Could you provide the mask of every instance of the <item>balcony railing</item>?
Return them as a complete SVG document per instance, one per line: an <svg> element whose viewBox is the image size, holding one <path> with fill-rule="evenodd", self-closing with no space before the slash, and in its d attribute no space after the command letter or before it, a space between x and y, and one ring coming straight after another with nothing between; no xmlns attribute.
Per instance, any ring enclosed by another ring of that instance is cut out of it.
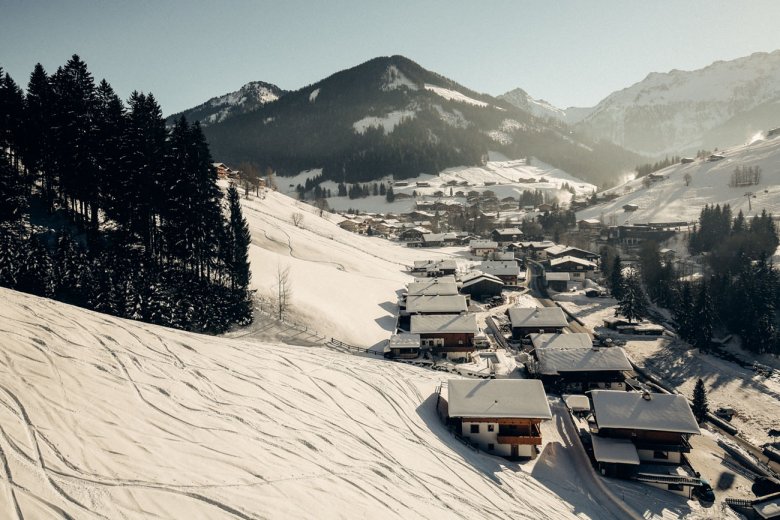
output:
<svg viewBox="0 0 780 520"><path fill-rule="evenodd" d="M530 445L538 445L542 444L541 433L537 424L533 424L528 426L499 426L499 430L497 436L498 443L503 444Z"/></svg>

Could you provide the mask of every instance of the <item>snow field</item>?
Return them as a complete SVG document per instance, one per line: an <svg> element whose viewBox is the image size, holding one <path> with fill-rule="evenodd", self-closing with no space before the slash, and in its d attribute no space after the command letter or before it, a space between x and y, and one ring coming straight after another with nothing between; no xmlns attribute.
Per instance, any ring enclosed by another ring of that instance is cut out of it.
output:
<svg viewBox="0 0 780 520"><path fill-rule="evenodd" d="M345 355L322 349L284 346L197 335L103 315L1 288L0 343L0 516L8 518L283 518L599 518L598 509L576 492L569 503L529 473L534 469L471 451L450 437L436 416L432 394L444 375L401 364Z"/></svg>

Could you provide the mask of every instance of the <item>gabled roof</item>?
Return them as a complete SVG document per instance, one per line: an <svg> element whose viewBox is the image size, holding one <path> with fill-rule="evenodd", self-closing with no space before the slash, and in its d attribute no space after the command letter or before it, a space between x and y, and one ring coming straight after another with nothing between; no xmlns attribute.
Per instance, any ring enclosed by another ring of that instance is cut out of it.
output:
<svg viewBox="0 0 780 520"><path fill-rule="evenodd" d="M565 315L561 309L557 307L529 308L522 307L513 307L508 310L512 328L534 328L557 327L564 327L568 325Z"/></svg>
<svg viewBox="0 0 780 520"><path fill-rule="evenodd" d="M535 352L539 362L539 373L546 375L556 375L561 373L580 372L625 371L630 371L632 367L621 347L600 348L547 348L539 349Z"/></svg>
<svg viewBox="0 0 780 520"><path fill-rule="evenodd" d="M430 295L457 295L458 293L457 284L453 281L441 282L439 278L427 279L426 281L420 282L412 282L407 285L407 296Z"/></svg>
<svg viewBox="0 0 780 520"><path fill-rule="evenodd" d="M544 250L550 247L555 245L555 243L551 241L528 241L526 242L520 242L521 248L526 249Z"/></svg>
<svg viewBox="0 0 780 520"><path fill-rule="evenodd" d="M555 272L545 271L545 279L548 281L571 281L571 274L568 272Z"/></svg>
<svg viewBox="0 0 780 520"><path fill-rule="evenodd" d="M505 228L501 229L495 229L491 232L503 236L508 236L506 237L517 236L522 236L523 232L517 228Z"/></svg>
<svg viewBox="0 0 780 520"><path fill-rule="evenodd" d="M516 261L512 260L502 261L493 260L495 261L485 261L481 262L479 269L485 273L500 276L518 276L520 269Z"/></svg>
<svg viewBox="0 0 780 520"><path fill-rule="evenodd" d="M446 275L444 276L440 276L433 279L427 276L423 277L414 277L414 283L430 283L434 281L439 284L450 283L456 283L455 275Z"/></svg>
<svg viewBox="0 0 780 520"><path fill-rule="evenodd" d="M551 267L555 267L569 262L591 268L596 268L596 264L587 260L572 256L561 256L563 257L553 258L550 262Z"/></svg>
<svg viewBox="0 0 780 520"><path fill-rule="evenodd" d="M448 380L448 412L450 417L485 418L511 418L552 419L551 412L543 386L540 380L528 379L499 379L495 380Z"/></svg>
<svg viewBox="0 0 780 520"><path fill-rule="evenodd" d="M504 282L496 276L490 274L482 273L477 274L468 278L462 282L462 287L466 288L470 286L481 282L485 282L497 285L503 286Z"/></svg>
<svg viewBox="0 0 780 520"><path fill-rule="evenodd" d="M411 315L411 332L418 334L443 333L467 333L476 334L477 329L476 314L450 315L430 314L432 315Z"/></svg>
<svg viewBox="0 0 780 520"><path fill-rule="evenodd" d="M644 394L640 392L632 392L608 390L592 390L591 395L596 422L599 428L613 428L700 434L698 425L685 397L677 394ZM649 395L649 399L642 397Z"/></svg>
<svg viewBox="0 0 780 520"><path fill-rule="evenodd" d="M535 349L546 348L584 348L588 349L592 347L592 339L587 333L570 333L566 334L556 333L530 334L530 339Z"/></svg>
<svg viewBox="0 0 780 520"><path fill-rule="evenodd" d="M498 245L495 241L487 240L471 240L469 243L469 247L473 249L476 248L492 248L494 249L498 247Z"/></svg>
<svg viewBox="0 0 780 520"><path fill-rule="evenodd" d="M454 313L467 312L468 309L465 296L457 294L453 295L424 295L408 296L406 302L406 310L410 313Z"/></svg>
<svg viewBox="0 0 780 520"><path fill-rule="evenodd" d="M443 242L445 238L445 233L426 233L421 236L423 242Z"/></svg>

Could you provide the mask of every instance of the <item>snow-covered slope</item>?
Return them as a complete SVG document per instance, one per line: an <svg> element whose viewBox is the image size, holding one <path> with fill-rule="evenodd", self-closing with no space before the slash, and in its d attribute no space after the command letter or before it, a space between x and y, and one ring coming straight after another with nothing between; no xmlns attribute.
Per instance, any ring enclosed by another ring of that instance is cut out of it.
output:
<svg viewBox="0 0 780 520"><path fill-rule="evenodd" d="M308 324L320 333L358 346L371 347L380 344L388 338L394 329L398 293L412 278L407 269L416 260L448 257L463 252L465 248L450 248L435 252L408 248L381 238L361 236L342 229L337 224L343 218L326 213L324 218L319 216L316 208L277 192L267 191L263 198L242 199L244 214L248 221L252 238L250 253L253 286L264 300L272 300L275 294L277 267L290 269L291 290L291 319ZM295 213L302 215L298 227L292 222Z"/></svg>
<svg viewBox="0 0 780 520"><path fill-rule="evenodd" d="M442 377L439 373L390 362L341 354L321 349L262 344L192 334L107 316L48 300L0 288L0 463L0 517L12 519L74 518L83 519L150 518L235 519L290 518L603 518L598 505L555 462L554 453L567 460L558 438L540 470L474 452L454 440L435 415L433 392ZM554 495L551 486L569 498Z"/></svg>
<svg viewBox="0 0 780 520"><path fill-rule="evenodd" d="M595 137L607 139L636 152L653 155L689 152L701 148L725 147L743 143L758 131L780 126L780 49L771 53L760 53L730 61L718 61L702 69L691 71L673 70L667 73L651 73L643 80L625 89L613 93L598 104L578 126Z"/></svg>
<svg viewBox="0 0 780 520"><path fill-rule="evenodd" d="M236 91L215 97L198 106L175 115L169 116L168 122L183 115L190 121L200 121L203 126L221 122L230 117L255 110L278 99L285 92L275 85L259 81L253 81L245 85Z"/></svg>
<svg viewBox="0 0 780 520"><path fill-rule="evenodd" d="M747 215L756 215L765 209L775 215L780 215L780 138L759 138L752 143L721 152L725 159L711 163L705 159L686 164L677 164L654 173L667 178L653 183L649 188L644 187L642 179L633 180L607 191L621 195L618 199L588 208L578 213L577 218L604 218L605 223L610 224L684 221L695 222L705 204L730 204L735 215L740 209ZM731 176L736 167L748 167L759 166L762 172L759 184L746 187L730 187ZM621 208L626 204L634 204L640 207L636 211L626 212ZM686 175L690 175L690 185L686 186ZM749 201L746 195L749 191L754 195Z"/></svg>
<svg viewBox="0 0 780 520"><path fill-rule="evenodd" d="M544 118L549 117L566 121L566 115L565 111L543 100L538 100L531 97L526 91L521 88L516 88L497 97L506 101L517 107L527 111L535 116Z"/></svg>

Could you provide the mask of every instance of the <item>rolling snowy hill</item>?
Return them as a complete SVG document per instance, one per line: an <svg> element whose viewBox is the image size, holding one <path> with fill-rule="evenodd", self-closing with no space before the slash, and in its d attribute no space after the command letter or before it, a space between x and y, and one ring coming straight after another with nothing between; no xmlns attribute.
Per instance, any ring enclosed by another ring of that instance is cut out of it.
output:
<svg viewBox="0 0 780 520"><path fill-rule="evenodd" d="M735 215L741 209L746 216L759 214L763 209L780 216L780 138L757 138L753 143L722 151L723 160L712 162L703 159L687 164L676 164L654 173L666 179L655 182L648 188L644 187L642 179L633 180L605 192L621 194L617 199L588 208L578 213L577 218L602 218L609 224L664 222L682 221L695 222L706 204L730 204ZM734 168L757 166L763 170L759 184L746 187L729 187ZM626 204L636 204L638 209L632 212L626 212L621 208ZM690 175L690 185L686 185L686 175ZM755 195L749 199L744 195L749 192Z"/></svg>
<svg viewBox="0 0 780 520"><path fill-rule="evenodd" d="M520 465L472 451L449 434L435 414L433 392L443 375L397 363L340 354L322 349L284 346L203 336L106 316L49 300L0 288L0 425L0 518L68 518L91 519L136 518L250 519L273 518L604 518L605 513L576 475L560 444L566 441L544 428L552 449L536 463Z"/></svg>

